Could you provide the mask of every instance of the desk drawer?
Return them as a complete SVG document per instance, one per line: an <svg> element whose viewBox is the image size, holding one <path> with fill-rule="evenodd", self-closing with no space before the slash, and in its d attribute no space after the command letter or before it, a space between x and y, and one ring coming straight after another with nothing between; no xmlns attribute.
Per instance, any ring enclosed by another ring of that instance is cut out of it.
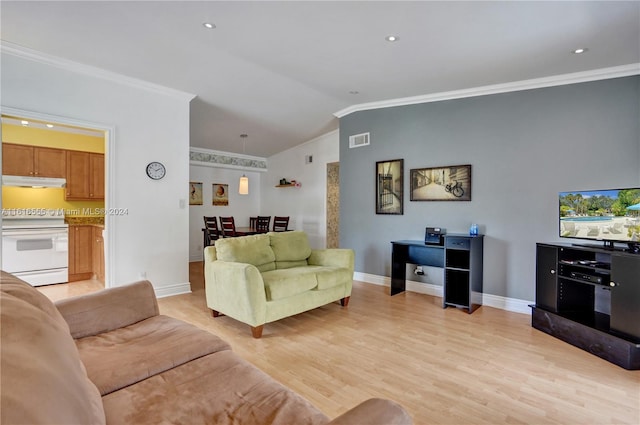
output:
<svg viewBox="0 0 640 425"><path fill-rule="evenodd" d="M471 242L469 238L461 237L445 237L445 248L449 249L470 250L470 242Z"/></svg>

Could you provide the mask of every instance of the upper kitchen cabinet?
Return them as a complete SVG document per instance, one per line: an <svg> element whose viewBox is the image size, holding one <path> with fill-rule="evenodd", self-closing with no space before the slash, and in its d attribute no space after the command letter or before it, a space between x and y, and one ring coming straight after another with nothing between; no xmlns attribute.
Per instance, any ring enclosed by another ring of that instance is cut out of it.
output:
<svg viewBox="0 0 640 425"><path fill-rule="evenodd" d="M8 143L2 143L2 169L4 175L10 175L38 177L44 177L65 178L66 174L66 151L62 149L49 148Z"/></svg>
<svg viewBox="0 0 640 425"><path fill-rule="evenodd" d="M66 182L65 200L104 200L104 154L68 150L66 157Z"/></svg>

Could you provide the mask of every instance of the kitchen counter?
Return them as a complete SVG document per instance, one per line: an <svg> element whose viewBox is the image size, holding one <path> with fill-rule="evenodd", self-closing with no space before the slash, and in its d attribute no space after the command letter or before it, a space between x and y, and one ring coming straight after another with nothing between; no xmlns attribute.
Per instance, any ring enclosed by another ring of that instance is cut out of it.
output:
<svg viewBox="0 0 640 425"><path fill-rule="evenodd" d="M72 225L91 225L104 226L104 217L82 216L76 217L65 217L65 223Z"/></svg>

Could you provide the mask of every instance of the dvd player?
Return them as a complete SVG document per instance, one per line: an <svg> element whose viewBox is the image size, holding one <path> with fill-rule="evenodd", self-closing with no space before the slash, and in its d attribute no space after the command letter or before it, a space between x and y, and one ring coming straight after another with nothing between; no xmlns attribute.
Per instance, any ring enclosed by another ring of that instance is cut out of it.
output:
<svg viewBox="0 0 640 425"><path fill-rule="evenodd" d="M606 284L606 282L603 282L603 278L601 276L597 276L583 273L575 272L570 272L570 276L571 278L584 281L597 284Z"/></svg>

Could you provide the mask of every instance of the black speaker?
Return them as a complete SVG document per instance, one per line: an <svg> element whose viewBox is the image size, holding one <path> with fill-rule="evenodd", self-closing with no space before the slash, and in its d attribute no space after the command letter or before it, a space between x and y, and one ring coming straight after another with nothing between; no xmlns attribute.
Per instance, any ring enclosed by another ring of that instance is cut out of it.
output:
<svg viewBox="0 0 640 425"><path fill-rule="evenodd" d="M425 234L425 244L434 245L444 245L444 235L446 234L446 230L442 228L436 227L426 227Z"/></svg>

